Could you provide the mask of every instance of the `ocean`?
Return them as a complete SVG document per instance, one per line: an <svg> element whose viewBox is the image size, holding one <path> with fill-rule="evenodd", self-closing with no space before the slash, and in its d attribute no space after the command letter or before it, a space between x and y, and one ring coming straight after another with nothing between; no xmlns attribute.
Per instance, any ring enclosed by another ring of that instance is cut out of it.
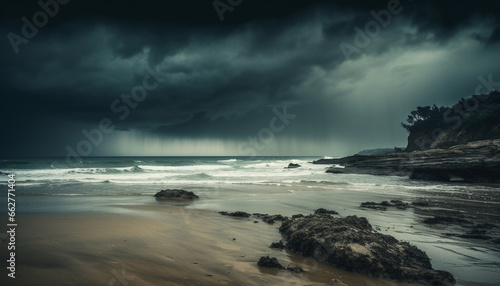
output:
<svg viewBox="0 0 500 286"><path fill-rule="evenodd" d="M489 240L469 239L447 235L447 233L464 231L455 226L437 225L426 225L421 222L430 215L413 208L405 210L390 209L385 211L360 208L362 202L400 200L410 203L415 201L431 203L434 210L457 212L476 223L489 223L495 225L488 234L499 239L500 228L500 193L498 185L432 182L411 180L405 177L360 175L356 174L328 174L324 171L329 166L311 164L319 157L91 157L83 159L77 166L65 164L64 158L0 159L0 185L7 186L8 174L14 174L16 179L16 210L18 214L82 213L137 212L148 212L112 207L119 205L139 205L158 204L152 196L159 190L177 188L193 191L201 198L181 207L214 211L240 211L287 215L312 213L315 209L324 208L336 210L342 215L366 216L375 229L411 243L426 251L431 259L434 268L451 272L462 285L496 285L500 279L500 245ZM300 168L286 169L289 163L301 164Z"/></svg>

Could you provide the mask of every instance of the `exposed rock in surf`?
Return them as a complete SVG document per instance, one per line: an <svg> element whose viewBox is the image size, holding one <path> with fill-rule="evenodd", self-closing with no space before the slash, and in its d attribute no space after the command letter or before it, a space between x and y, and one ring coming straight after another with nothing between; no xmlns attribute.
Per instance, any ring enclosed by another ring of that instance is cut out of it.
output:
<svg viewBox="0 0 500 286"><path fill-rule="evenodd" d="M298 168L302 166L299 164L290 163L287 167L284 168L287 169Z"/></svg>
<svg viewBox="0 0 500 286"><path fill-rule="evenodd" d="M394 207L398 209L403 209L403 210L411 207L409 204L399 200L391 200L390 202L388 201L383 201L379 203L371 202L365 202L360 204L360 207L373 209L382 210L386 211L388 207Z"/></svg>
<svg viewBox="0 0 500 286"><path fill-rule="evenodd" d="M239 217L243 218L247 218L251 216L251 214L241 211L232 212L232 213L224 211L222 211L218 213L225 216Z"/></svg>
<svg viewBox="0 0 500 286"><path fill-rule="evenodd" d="M490 236L492 235L491 230L497 228L497 226L496 225L488 223L481 223L475 225L471 227L467 225L461 224L462 227L465 227L470 229L464 232L466 233L445 233L445 235L450 236L458 237L468 239L487 240L492 239L492 243L495 240Z"/></svg>
<svg viewBox="0 0 500 286"><path fill-rule="evenodd" d="M333 210L329 210L322 208L315 210L314 214L323 214L338 215L339 213Z"/></svg>
<svg viewBox="0 0 500 286"><path fill-rule="evenodd" d="M411 205L415 207L428 207L431 205L427 202L419 201L414 201L416 202L412 202Z"/></svg>
<svg viewBox="0 0 500 286"><path fill-rule="evenodd" d="M261 219L265 222L269 224L273 224L277 221L284 221L288 220L288 217L284 216L283 216L280 214L272 215L257 213L253 213L253 217L255 217Z"/></svg>
<svg viewBox="0 0 500 286"><path fill-rule="evenodd" d="M189 200L198 199L199 197L192 192L179 189L168 189L166 190L160 190L162 191L156 193L154 196L158 200L168 200L172 199Z"/></svg>
<svg viewBox="0 0 500 286"><path fill-rule="evenodd" d="M467 224L473 224L473 222L471 221L466 220L462 218L454 216L445 216L437 215L431 218L427 218L423 220L423 223L428 224L460 224L458 225Z"/></svg>
<svg viewBox="0 0 500 286"><path fill-rule="evenodd" d="M312 214L299 219L286 220L279 229L286 241L285 248L302 255L311 256L318 260L346 270L360 273L376 277L381 277L399 281L425 283L432 285L452 285L455 281L453 276L447 272L433 270L429 259L424 252L406 242L401 242L391 236L381 234L374 231L366 218L354 216L341 218L319 214Z"/></svg>

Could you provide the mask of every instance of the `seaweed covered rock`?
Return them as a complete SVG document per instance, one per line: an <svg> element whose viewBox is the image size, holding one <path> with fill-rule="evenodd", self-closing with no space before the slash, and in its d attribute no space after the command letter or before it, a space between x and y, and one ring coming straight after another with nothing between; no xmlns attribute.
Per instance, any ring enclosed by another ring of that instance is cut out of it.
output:
<svg viewBox="0 0 500 286"><path fill-rule="evenodd" d="M162 191L156 193L154 196L158 200L168 200L172 199L189 200L198 199L199 197L192 192L179 189L168 189L166 190L160 190Z"/></svg>
<svg viewBox="0 0 500 286"><path fill-rule="evenodd" d="M406 242L401 242L391 236L375 232L365 217L349 216L341 218L319 214L312 214L299 219L284 221L279 230L286 241L285 248L302 255L311 256L318 260L346 270L364 274L374 277L381 277L399 281L424 283L431 285L452 285L455 281L452 275L448 272L433 270L428 256L416 247Z"/></svg>

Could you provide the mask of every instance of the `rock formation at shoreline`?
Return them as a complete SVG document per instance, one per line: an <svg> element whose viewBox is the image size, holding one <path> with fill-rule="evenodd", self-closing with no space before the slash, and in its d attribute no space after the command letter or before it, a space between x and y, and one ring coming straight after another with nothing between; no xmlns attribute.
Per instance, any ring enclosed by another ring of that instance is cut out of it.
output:
<svg viewBox="0 0 500 286"><path fill-rule="evenodd" d="M413 179L435 180L442 181L491 182L500 182L500 115L500 91L493 91L488 94L476 95L465 99L463 98L452 107L434 106L417 107L407 118L407 123L402 123L402 127L408 131L408 143L404 152L399 148L395 148L395 152L383 154L357 155L336 159L323 159L312 162L318 164L342 165L346 168L331 167L326 172L335 174L346 173L357 173L362 174L408 176Z"/></svg>
<svg viewBox="0 0 500 286"><path fill-rule="evenodd" d="M423 151L404 152L379 155L358 155L350 156L338 159L322 159L312 162L315 164L325 164L346 166L343 168L331 167L326 171L329 173L352 173L378 175L408 176L413 179L435 180L442 181L493 182L500 182L500 139L492 140L481 140L453 146L446 149L431 149Z"/></svg>
<svg viewBox="0 0 500 286"><path fill-rule="evenodd" d="M218 213L225 216L237 217L242 218L256 217L255 218L261 219L265 222L269 224L273 224L277 221L283 221L288 220L288 217L277 214L273 215L257 213L250 214L242 211L230 212L224 211L218 212ZM255 222L253 223L257 222L259 221L253 221Z"/></svg>
<svg viewBox="0 0 500 286"><path fill-rule="evenodd" d="M285 166L285 169L289 169L298 168L302 166L300 164L290 163L289 164L286 168Z"/></svg>
<svg viewBox="0 0 500 286"><path fill-rule="evenodd" d="M432 269L430 260L424 252L406 242L401 242L393 237L375 232L367 220L363 217L351 216L340 218L325 214L314 214L300 218L284 221L279 230L286 241L285 248L292 251L305 256L311 256L318 260L346 270L364 274L374 277L386 278L398 281L424 283L430 285L452 285L456 282L450 273Z"/></svg>
<svg viewBox="0 0 500 286"><path fill-rule="evenodd" d="M166 190L160 190L162 191L156 193L154 196L157 200L189 200L198 199L199 197L192 192L179 189L168 189Z"/></svg>

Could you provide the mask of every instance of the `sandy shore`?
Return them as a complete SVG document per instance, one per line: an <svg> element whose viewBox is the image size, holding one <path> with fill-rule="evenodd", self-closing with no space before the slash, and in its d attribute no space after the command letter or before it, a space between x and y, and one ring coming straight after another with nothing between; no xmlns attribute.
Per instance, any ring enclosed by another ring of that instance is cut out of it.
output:
<svg viewBox="0 0 500 286"><path fill-rule="evenodd" d="M109 206L125 210L122 214L67 214L21 215L17 217L18 226L16 236L16 279L8 278L4 266L0 279L0 285L225 285L327 285L333 279L338 279L348 285L400 285L404 284L366 277L336 269L313 260L279 250L269 249L268 244L281 238L276 225L271 226L262 222L256 223L252 220L224 217L212 211L191 210L167 203L151 206ZM282 265L295 264L302 266L306 271L300 274L259 268L256 263L260 257L268 254L277 257ZM0 244L1 261L7 256L7 243L4 238Z"/></svg>

